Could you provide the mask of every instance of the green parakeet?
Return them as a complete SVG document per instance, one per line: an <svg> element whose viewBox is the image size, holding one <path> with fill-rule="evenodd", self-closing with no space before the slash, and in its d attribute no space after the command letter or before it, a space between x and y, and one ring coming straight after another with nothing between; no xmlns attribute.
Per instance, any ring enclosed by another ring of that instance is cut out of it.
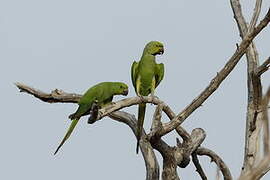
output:
<svg viewBox="0 0 270 180"><path fill-rule="evenodd" d="M60 144L56 150L54 154L56 154L61 147L70 136L81 116L83 116L87 114L91 109L94 102L96 102L99 107L102 107L107 104L111 103L114 95L125 95L125 97L128 93L128 86L125 84L121 82L102 82L88 89L86 93L82 96L78 103L79 106L76 112L70 115L69 117L72 121L72 122L68 130Z"/></svg>
<svg viewBox="0 0 270 180"><path fill-rule="evenodd" d="M150 41L145 47L141 58L139 62L134 61L131 68L131 76L133 85L138 96L148 96L150 93L153 97L155 88L159 85L164 76L164 65L163 63L157 64L155 60L155 56L159 54L160 55L164 53L164 49L163 44L157 41ZM139 104L138 114L137 137L137 142L136 153L138 153L139 147L139 143L141 136L142 132L145 113L146 108L146 104L144 103L140 103L142 104Z"/></svg>

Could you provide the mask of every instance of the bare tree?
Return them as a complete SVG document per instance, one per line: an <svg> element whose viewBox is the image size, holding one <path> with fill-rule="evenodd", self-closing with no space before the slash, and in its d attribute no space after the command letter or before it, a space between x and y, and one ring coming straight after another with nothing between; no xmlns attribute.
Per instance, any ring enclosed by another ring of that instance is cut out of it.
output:
<svg viewBox="0 0 270 180"><path fill-rule="evenodd" d="M269 171L270 167L269 134L269 123L267 110L270 97L270 87L264 96L262 92L261 76L269 69L270 57L265 60L262 64L259 64L259 57L253 40L268 24L270 20L270 8L262 20L257 24L260 13L262 4L262 0L256 0L256 2L251 22L247 23L242 13L241 6L239 0L230 0L235 19L242 39L242 43L238 44L235 51L224 66L210 82L208 86L188 105L182 111L177 113L173 112L168 105L157 97L132 97L121 100L98 110L97 119L100 120L104 117L107 116L116 121L126 124L136 134L137 121L134 115L128 113L122 110L126 107L136 105L143 102L148 103L152 103L156 105L156 109L153 115L150 133L143 132L143 136L140 141L140 148L145 161L146 171L146 180L155 180L159 179L160 173L159 165L155 154L154 149L158 151L162 156L163 160L162 177L163 180L175 180L180 179L177 173L177 167L184 168L190 163L190 157L202 180L208 179L199 161L198 156L208 156L217 166L221 172L225 180L231 180L232 178L229 168L219 156L213 151L201 146L206 136L206 132L200 128L193 129L190 134L180 125L217 90L219 86L235 67L245 53L246 54L248 71L248 103L246 119L246 129L244 153L244 160L242 170L239 176L240 180L248 179L253 180L259 179ZM16 83L16 86L23 92L33 95L43 101L50 103L77 103L82 95L72 93L68 93L57 89L48 94L20 83ZM181 140L177 137L175 146L170 146L161 138L175 129ZM161 123L162 113L163 111L171 121L166 123Z"/></svg>

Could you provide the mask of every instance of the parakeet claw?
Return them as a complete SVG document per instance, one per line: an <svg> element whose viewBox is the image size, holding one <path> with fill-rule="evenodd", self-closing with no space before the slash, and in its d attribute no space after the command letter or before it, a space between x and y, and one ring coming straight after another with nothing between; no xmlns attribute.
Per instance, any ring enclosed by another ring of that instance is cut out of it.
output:
<svg viewBox="0 0 270 180"><path fill-rule="evenodd" d="M96 118L91 115L90 115L87 122L88 124L92 124L96 122Z"/></svg>
<svg viewBox="0 0 270 180"><path fill-rule="evenodd" d="M156 96L153 94L155 93L151 93L151 105L153 105L153 102Z"/></svg>
<svg viewBox="0 0 270 180"><path fill-rule="evenodd" d="M144 100L142 95L137 95L143 103Z"/></svg>
<svg viewBox="0 0 270 180"><path fill-rule="evenodd" d="M108 105L115 105L117 103L113 102L109 102L111 103L108 103Z"/></svg>

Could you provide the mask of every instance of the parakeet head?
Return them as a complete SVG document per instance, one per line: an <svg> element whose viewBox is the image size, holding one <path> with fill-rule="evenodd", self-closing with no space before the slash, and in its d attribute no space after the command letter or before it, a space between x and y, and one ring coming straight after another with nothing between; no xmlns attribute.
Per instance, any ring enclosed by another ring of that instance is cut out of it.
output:
<svg viewBox="0 0 270 180"><path fill-rule="evenodd" d="M164 53L164 47L162 43L157 41L152 41L147 44L146 45L144 49L144 54L147 53L152 54L150 55L155 55L159 54L160 55Z"/></svg>
<svg viewBox="0 0 270 180"><path fill-rule="evenodd" d="M128 94L128 87L125 83L119 82L115 82L114 84L115 90L115 94L119 95L123 95L127 96Z"/></svg>

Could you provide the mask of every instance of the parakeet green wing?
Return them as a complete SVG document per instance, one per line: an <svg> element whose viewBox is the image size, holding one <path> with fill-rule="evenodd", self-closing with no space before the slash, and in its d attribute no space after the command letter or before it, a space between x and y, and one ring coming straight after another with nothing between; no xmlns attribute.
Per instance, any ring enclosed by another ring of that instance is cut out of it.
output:
<svg viewBox="0 0 270 180"><path fill-rule="evenodd" d="M54 154L56 154L70 136L78 122L81 117L87 114L89 114L89 112L95 100L96 101L97 99L97 105L102 107L103 106L111 102L112 102L113 96L116 95L127 95L128 93L128 87L126 84L119 82L104 82L96 85L88 89L86 93L82 96L79 102L78 101L79 106L76 112L70 115L69 117L72 121L72 122L69 128L61 142L57 148Z"/></svg>
<svg viewBox="0 0 270 180"><path fill-rule="evenodd" d="M155 81L156 79L155 88L160 84L160 83L163 79L164 75L164 65L165 64L161 63L156 65L155 74Z"/></svg>
<svg viewBox="0 0 270 180"><path fill-rule="evenodd" d="M137 75L138 63L135 61L134 61L131 68L131 76L133 87L135 88L135 92L137 88L136 87L136 79Z"/></svg>
<svg viewBox="0 0 270 180"><path fill-rule="evenodd" d="M157 41L150 41L145 47L141 58L139 62L133 62L131 69L131 73L132 83L135 89L136 94L139 96L147 96L151 93L152 97L154 95L154 91L157 86L159 85L163 78L164 74L164 65L162 64L157 64L155 60L155 55L160 55L164 53L164 49L163 44ZM145 114L146 107L146 103L141 103L139 104L138 115L137 130L136 134L137 138L137 144L136 151L138 154L139 147L139 143L141 136L142 133Z"/></svg>

